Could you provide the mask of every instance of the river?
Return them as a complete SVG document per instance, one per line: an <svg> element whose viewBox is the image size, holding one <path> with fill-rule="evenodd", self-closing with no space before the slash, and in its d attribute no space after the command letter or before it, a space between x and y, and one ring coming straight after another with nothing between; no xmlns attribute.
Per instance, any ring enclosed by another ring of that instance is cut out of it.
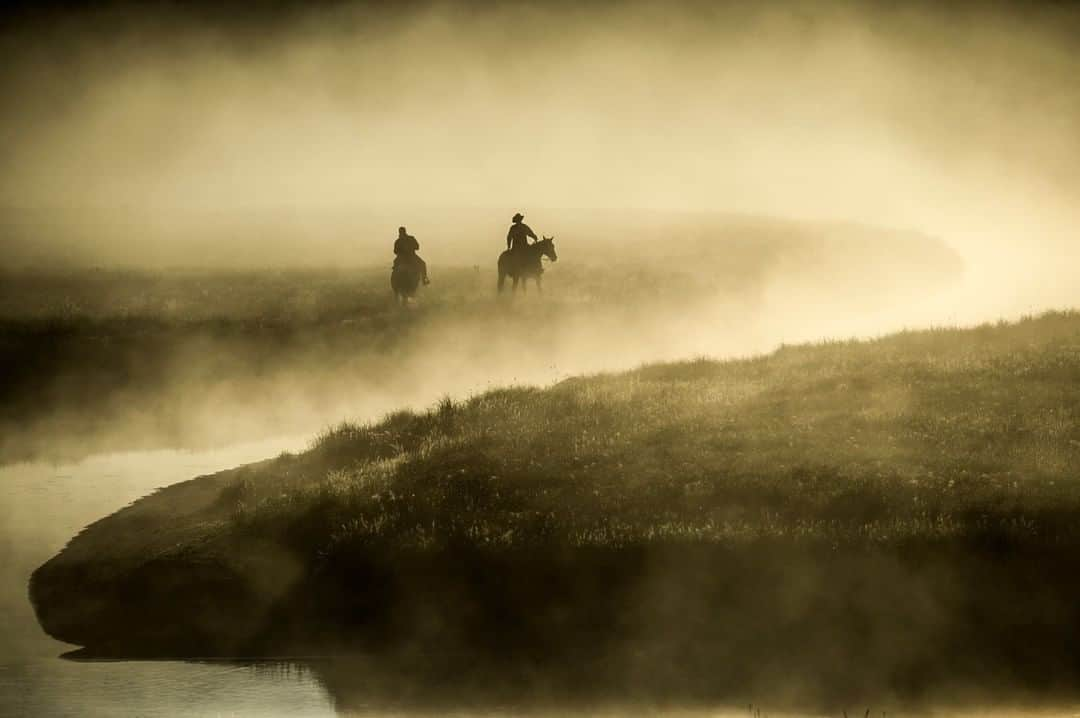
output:
<svg viewBox="0 0 1080 718"><path fill-rule="evenodd" d="M302 664L286 661L249 663L161 661L82 662L60 658L75 647L52 640L39 627L27 597L27 582L33 570L60 550L80 529L158 488L200 475L306 448L311 435L276 438L206 450L159 450L95 455L73 463L31 462L0 466L0 716L336 716L335 700L311 669ZM860 336L904 325L900 314L886 322L881 316L846 319L839 325L820 326L813 322L794 322L789 317L780 325L761 320L743 333L727 332L725 350L709 345L667 348L685 355L750 353L809 336ZM1039 712L1003 710L945 711L941 715L958 716L1080 715L1080 707ZM551 375L612 368L610 359L593 366L579 361L551 362ZM668 357L628 353L620 362L627 365ZM744 706L734 711L690 711L696 715L755 715ZM385 705L359 710L366 714L386 714ZM909 305L903 312L908 322L919 313ZM480 382L457 389L475 391L484 387ZM851 706L848 715L863 715L863 708ZM967 317L949 314L951 323ZM521 712L516 710L494 710L497 714ZM356 700L350 702L350 712L356 712Z"/></svg>
<svg viewBox="0 0 1080 718"><path fill-rule="evenodd" d="M161 486L305 447L308 437L288 437L199 451L166 450L99 455L71 464L23 463L0 467L0 657L0 716L335 716L333 700L304 666L287 662L238 663L163 661L70 661L59 656L75 647L48 638L38 625L27 597L27 582L32 571L64 546L81 528Z"/></svg>
<svg viewBox="0 0 1080 718"><path fill-rule="evenodd" d="M165 485L306 447L309 437L280 438L199 451L165 450L98 455L72 464L24 463L0 467L0 668L0 716L70 717L110 716L337 716L336 701L309 666L291 661L232 662L146 661L75 661L60 656L75 647L50 639L39 627L27 597L27 581L34 568L56 553L80 528ZM940 716L1080 716L1080 708L1032 711L1030 710L941 711ZM352 697L347 712L351 715L415 715L415 709L377 703L368 706ZM673 712L682 716L780 716L744 706L737 708L697 709ZM673 711L638 706L580 712L588 715L667 714ZM487 707L480 711L487 715L521 715L519 707ZM565 715L567 711L527 710L530 715ZM864 715L863 708L852 706L847 715ZM357 675L355 691L363 693L363 678ZM453 710L457 715L475 715L476 710ZM877 708L870 715L899 715ZM434 713L445 716L445 706Z"/></svg>

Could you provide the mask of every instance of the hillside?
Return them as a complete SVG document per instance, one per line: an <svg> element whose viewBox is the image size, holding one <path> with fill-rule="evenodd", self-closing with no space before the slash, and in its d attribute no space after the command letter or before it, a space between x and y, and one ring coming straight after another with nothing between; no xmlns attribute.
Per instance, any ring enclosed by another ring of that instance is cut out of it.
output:
<svg viewBox="0 0 1080 718"><path fill-rule="evenodd" d="M1068 647L1080 620L1080 313L1054 313L1012 324L907 332L874 340L789 347L749 360L651 365L632 372L572 379L546 389L496 390L460 403L445 401L426 413L399 412L372 426L341 425L317 439L310 450L170 486L88 527L32 576L31 596L43 626L52 636L109 655L245 655L290 652L376 655L382 669L423 674L431 686L590 691L610 690L700 696L767 690L813 701L860 694L920 697L994 691L1042 696L1076 690L1080 657Z"/></svg>
<svg viewBox="0 0 1080 718"><path fill-rule="evenodd" d="M568 223L557 239L561 260L547 271L545 300L495 301L495 259L504 245L505 227L446 237L454 222L441 223L438 235L420 234L434 280L412 312L395 307L387 285L391 246L372 229L356 234L314 269L302 263L275 270L204 268L210 252L185 255L185 269L53 267L31 271L0 270L0 399L0 463L32 459L63 460L103 452L166 447L205 447L274 436L303 434L347 416L373 416L393 408L426 406L443 393L460 395L484 386L549 382L557 365L562 376L714 351L746 351L736 346L700 346L710 334L701 328L725 326L724 334L765 321L775 292L814 311L800 322L839 315L864 322L958 284L964 269L959 256L938 239L878 229L765 220L682 221L657 216L650 222ZM273 256L270 239L257 231L241 254L251 262ZM320 256L309 240L277 238L290 251ZM49 233L29 222L26 228L35 244ZM850 311L851 296L859 296L860 312ZM216 246L236 248L238 243L217 238Z"/></svg>

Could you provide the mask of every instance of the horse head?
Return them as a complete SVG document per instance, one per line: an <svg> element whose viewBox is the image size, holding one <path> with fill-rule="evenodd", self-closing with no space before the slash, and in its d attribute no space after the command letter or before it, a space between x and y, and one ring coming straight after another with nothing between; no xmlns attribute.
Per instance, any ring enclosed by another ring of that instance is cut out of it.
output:
<svg viewBox="0 0 1080 718"><path fill-rule="evenodd" d="M540 247L541 256L546 257L553 262L557 261L558 257L553 242L554 236L550 237L544 236L542 240L536 244Z"/></svg>

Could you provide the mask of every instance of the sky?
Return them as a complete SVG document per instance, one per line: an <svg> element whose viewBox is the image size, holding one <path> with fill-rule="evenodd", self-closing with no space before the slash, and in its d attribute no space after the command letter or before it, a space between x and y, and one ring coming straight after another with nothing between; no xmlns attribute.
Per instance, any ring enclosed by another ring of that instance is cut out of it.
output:
<svg viewBox="0 0 1080 718"><path fill-rule="evenodd" d="M483 3L131 3L27 5L0 25L0 211L30 234L68 234L91 248L103 237L71 230L90 211L111 229L137 223L141 239L130 243L133 256L152 251L155 231L171 243L198 236L211 220L292 217L327 231L340 213L382 212L419 218L434 212L507 214L515 208L595 210L756 214L799 219L855 221L934 234L978 261L1032 264L1054 284L1071 280L1062 267L1075 262L1080 183L1080 11L1059 3L715 3L697 2Z"/></svg>

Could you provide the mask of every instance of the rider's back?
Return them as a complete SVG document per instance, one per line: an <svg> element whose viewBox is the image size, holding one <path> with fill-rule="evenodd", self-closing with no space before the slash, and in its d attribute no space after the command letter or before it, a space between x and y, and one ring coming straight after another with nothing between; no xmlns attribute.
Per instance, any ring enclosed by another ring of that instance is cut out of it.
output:
<svg viewBox="0 0 1080 718"><path fill-rule="evenodd" d="M510 228L508 232L509 250L514 251L528 246L528 237L536 238L536 236L529 226L523 223L515 223Z"/></svg>
<svg viewBox="0 0 1080 718"><path fill-rule="evenodd" d="M404 255L415 255L419 250L419 244L415 237L406 234L397 238L394 244L394 254L399 256Z"/></svg>

